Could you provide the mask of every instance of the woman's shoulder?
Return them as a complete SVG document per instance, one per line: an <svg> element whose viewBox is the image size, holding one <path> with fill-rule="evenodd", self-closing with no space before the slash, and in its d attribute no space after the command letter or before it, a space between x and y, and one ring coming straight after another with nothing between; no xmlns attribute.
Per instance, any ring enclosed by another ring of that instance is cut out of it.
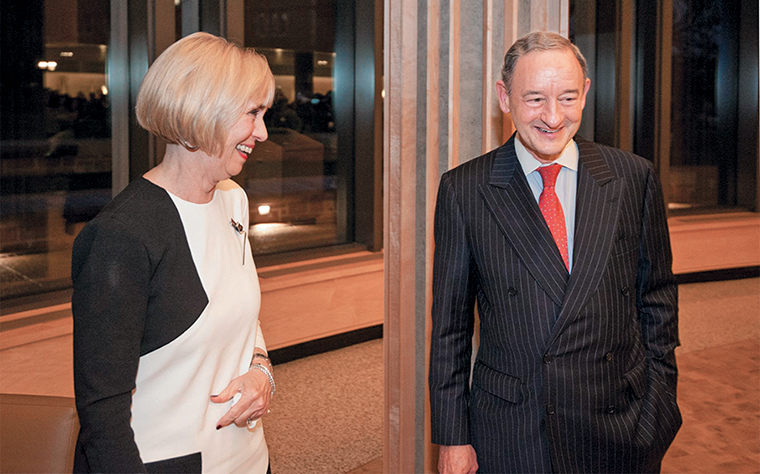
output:
<svg viewBox="0 0 760 474"><path fill-rule="evenodd" d="M219 182L216 187L219 191L228 192L234 195L239 195L244 197L247 195L243 189L238 183L231 179L227 179Z"/></svg>
<svg viewBox="0 0 760 474"><path fill-rule="evenodd" d="M245 204L247 207L248 199L245 190L237 183L231 179L227 179L219 182L216 188L218 192L221 191L221 195L224 200L234 202L238 204Z"/></svg>
<svg viewBox="0 0 760 474"><path fill-rule="evenodd" d="M111 200L101 211L86 227L97 228L117 228L121 231L135 235L144 234L154 234L162 228L176 221L178 217L176 209L166 191L147 180L141 177L131 183Z"/></svg>
<svg viewBox="0 0 760 474"><path fill-rule="evenodd" d="M164 189L144 178L140 177L129 184L126 188L116 195L113 199L103 210L102 214L125 215L138 216L143 219L146 215L155 215L159 211L163 211L174 207L168 194Z"/></svg>

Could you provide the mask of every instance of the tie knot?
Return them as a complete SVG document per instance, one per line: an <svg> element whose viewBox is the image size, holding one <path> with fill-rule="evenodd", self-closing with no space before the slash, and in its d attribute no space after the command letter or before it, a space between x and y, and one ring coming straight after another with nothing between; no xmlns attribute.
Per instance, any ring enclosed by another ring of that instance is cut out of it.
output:
<svg viewBox="0 0 760 474"><path fill-rule="evenodd" d="M550 187L554 186L558 175L562 167L560 164L555 163L548 166L540 167L539 166L538 171L542 178L544 188Z"/></svg>

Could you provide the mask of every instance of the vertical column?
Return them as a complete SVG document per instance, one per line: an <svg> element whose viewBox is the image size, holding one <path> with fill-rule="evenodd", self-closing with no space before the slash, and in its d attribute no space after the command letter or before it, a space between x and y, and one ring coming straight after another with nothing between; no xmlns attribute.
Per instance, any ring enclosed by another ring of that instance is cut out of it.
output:
<svg viewBox="0 0 760 474"><path fill-rule="evenodd" d="M108 85L112 119L112 192L114 196L130 183L129 154L130 111L129 92L129 39L127 26L128 12L128 6L126 2L119 2L111 1L111 25L110 50L108 56Z"/></svg>
<svg viewBox="0 0 760 474"><path fill-rule="evenodd" d="M656 3L659 10L657 13L658 23L656 62L656 84L659 84L659 93L655 95L655 164L661 183L670 183L670 147L672 84L672 39L673 17L673 0L665 0ZM670 202L670 191L669 186L664 186L663 191L666 203Z"/></svg>
<svg viewBox="0 0 760 474"><path fill-rule="evenodd" d="M620 29L616 46L616 57L621 59L616 63L616 73L618 78L615 89L615 101L618 111L615 118L616 122L615 146L624 150L633 151L633 106L634 94L633 79L635 59L634 55L635 27L636 2L632 0L619 0L616 21Z"/></svg>
<svg viewBox="0 0 760 474"><path fill-rule="evenodd" d="M416 258L417 198L417 115L417 75L425 70L417 65L419 25L417 0L388 0L385 7L385 62L386 86L384 130L385 155L384 184L385 189L384 204L385 293L384 347L385 369L385 410L387 417L384 426L384 472L420 472L420 458L424 459L424 455L418 452L417 439L425 437L418 399L422 386L419 375L425 360L419 360L419 338L424 336L424 330L417 321L416 304L419 297L416 293L417 262Z"/></svg>
<svg viewBox="0 0 760 474"><path fill-rule="evenodd" d="M446 115L448 100L443 100L444 90L448 90L449 81L442 77L448 78L441 56L442 40L442 31L445 27L442 23L442 0L431 0L428 7L427 36L427 58L426 95L427 99L426 120L426 155L424 172L425 194L425 222L422 246L424 250L421 256L424 260L424 278L418 284L422 285L424 293L424 314L416 316L425 323L423 352L424 368L424 379L422 383L422 393L424 397L424 439L422 439L424 456L424 472L437 472L437 449L430 441L430 423L429 394L427 390L427 369L429 362L429 335L432 288L433 239L432 218L434 214L435 194L438 185L437 181L442 171L448 168L448 154L443 152L449 148L442 145L442 139L448 135L449 125Z"/></svg>
<svg viewBox="0 0 760 474"><path fill-rule="evenodd" d="M224 20L223 24L225 37L229 40L241 45L243 45L245 41L245 13L244 0L226 0L224 7Z"/></svg>
<svg viewBox="0 0 760 474"><path fill-rule="evenodd" d="M514 40L530 31L539 16L546 30L550 19L556 19L553 31L567 30L567 0L527 0L482 0L478 2L455 0L386 0L384 19L385 50L384 155L384 208L385 298L384 341L385 375L384 472L436 472L437 450L430 442L427 379L433 252L433 215L440 174L503 143L511 133L510 120L501 116L494 87L499 77L504 51Z"/></svg>
<svg viewBox="0 0 760 474"><path fill-rule="evenodd" d="M182 16L181 20L182 28L182 35L183 37L195 32L201 31L201 9L200 0L184 0L182 3Z"/></svg>

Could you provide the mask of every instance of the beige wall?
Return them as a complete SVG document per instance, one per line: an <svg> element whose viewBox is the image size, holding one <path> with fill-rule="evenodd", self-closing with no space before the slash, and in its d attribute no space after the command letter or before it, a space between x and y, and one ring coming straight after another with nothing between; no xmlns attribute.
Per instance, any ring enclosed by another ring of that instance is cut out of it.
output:
<svg viewBox="0 0 760 474"><path fill-rule="evenodd" d="M480 2L465 0L385 0L385 71L386 87L384 139L385 233L385 317L384 321L385 393L384 472L434 472L437 461L435 448L430 444L426 383L426 367L432 257L432 218L439 177L444 171L499 145L511 134L510 121L500 113L494 89L504 53L514 40L534 30L548 30L568 34L568 0L484 0Z"/></svg>
<svg viewBox="0 0 760 474"><path fill-rule="evenodd" d="M268 350L274 350L313 340L381 324L383 316L383 273L382 253L358 252L348 255L319 258L287 264L266 267L259 269L262 302L259 316Z"/></svg>

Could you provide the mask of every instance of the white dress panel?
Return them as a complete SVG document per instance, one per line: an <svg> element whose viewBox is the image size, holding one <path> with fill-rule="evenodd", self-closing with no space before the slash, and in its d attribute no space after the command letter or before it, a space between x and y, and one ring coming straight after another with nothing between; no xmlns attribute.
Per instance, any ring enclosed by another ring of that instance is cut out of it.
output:
<svg viewBox="0 0 760 474"><path fill-rule="evenodd" d="M190 328L170 343L140 358L132 409L132 425L143 462L151 462L201 452L204 473L265 473L268 465L268 455L261 422L251 429L231 425L216 431L217 422L230 408L234 402L215 404L210 401L211 395L219 394L233 378L248 371L255 346L264 347L264 340L258 341L259 329L260 288L247 236L248 224L248 202L244 191L230 180L219 183L211 201L205 204L189 203L169 193L180 215L196 269L210 303ZM237 230L231 223L231 219L242 225L242 231Z"/></svg>

